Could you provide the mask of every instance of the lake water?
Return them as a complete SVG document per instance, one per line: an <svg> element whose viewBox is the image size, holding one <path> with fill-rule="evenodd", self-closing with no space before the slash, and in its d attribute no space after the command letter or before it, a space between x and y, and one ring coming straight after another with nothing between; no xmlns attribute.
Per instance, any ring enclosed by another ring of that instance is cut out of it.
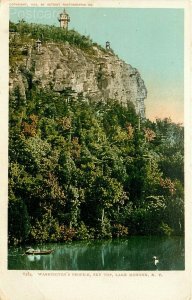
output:
<svg viewBox="0 0 192 300"><path fill-rule="evenodd" d="M67 243L63 243L39 245L31 245L34 249L38 248L42 250L49 249L54 249L54 252L48 255L24 255L25 248L21 248L12 247L9 249L8 264L8 269L17 270L102 270L125 270L129 271L138 270L155 270L156 268L153 261L153 256L157 256L159 261L157 270L184 270L184 237L140 237L136 236L125 239L121 239L102 241L87 241Z"/></svg>

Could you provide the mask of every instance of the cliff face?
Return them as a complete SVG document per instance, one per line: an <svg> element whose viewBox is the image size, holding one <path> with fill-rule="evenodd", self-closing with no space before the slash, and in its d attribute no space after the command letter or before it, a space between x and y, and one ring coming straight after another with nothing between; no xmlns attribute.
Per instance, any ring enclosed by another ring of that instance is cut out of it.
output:
<svg viewBox="0 0 192 300"><path fill-rule="evenodd" d="M100 100L104 101L108 99L115 99L126 105L128 101L132 102L136 108L136 112L145 118L145 110L144 101L147 95L146 87L138 71L130 65L121 60L110 51L104 51L97 46L93 46L92 51L84 51L76 46L71 45L67 42L63 43L52 43L44 42L38 49L34 40L32 40L25 45L20 42L19 33L10 34L10 46L16 47L19 54L18 59L14 59L14 64L10 62L10 93L12 94L16 88L19 89L21 95L26 98L26 91L34 86L46 89L50 89L56 92L63 92L67 87L75 91L76 95L80 93L86 98L92 100Z"/></svg>

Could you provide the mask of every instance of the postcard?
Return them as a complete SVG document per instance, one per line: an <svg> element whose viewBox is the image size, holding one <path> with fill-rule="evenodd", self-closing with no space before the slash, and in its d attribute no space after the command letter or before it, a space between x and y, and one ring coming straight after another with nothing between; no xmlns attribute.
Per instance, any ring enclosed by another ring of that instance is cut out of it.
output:
<svg viewBox="0 0 192 300"><path fill-rule="evenodd" d="M191 156L190 122L191 118L190 79L190 17L191 7L189 1L95 1L91 0L79 1L44 0L40 1L3 0L0 7L1 70L0 77L1 109L1 177L0 276L0 299L20 300L29 299L64 299L68 300L103 299L135 300L142 299L179 300L191 298L191 200Z"/></svg>

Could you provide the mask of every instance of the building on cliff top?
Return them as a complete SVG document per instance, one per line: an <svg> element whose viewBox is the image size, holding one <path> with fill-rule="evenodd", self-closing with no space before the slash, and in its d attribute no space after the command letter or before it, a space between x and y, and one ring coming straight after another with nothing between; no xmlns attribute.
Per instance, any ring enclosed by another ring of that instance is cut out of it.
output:
<svg viewBox="0 0 192 300"><path fill-rule="evenodd" d="M64 11L62 13L61 12L59 17L58 20L60 23L60 28L66 29L67 31L68 27L68 23L70 22L70 18L66 11L65 12L65 8Z"/></svg>

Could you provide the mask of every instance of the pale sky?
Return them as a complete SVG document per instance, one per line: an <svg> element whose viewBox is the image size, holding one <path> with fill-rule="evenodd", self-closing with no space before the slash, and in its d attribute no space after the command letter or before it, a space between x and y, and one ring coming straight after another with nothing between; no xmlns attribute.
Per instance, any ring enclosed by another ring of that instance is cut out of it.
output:
<svg viewBox="0 0 192 300"><path fill-rule="evenodd" d="M184 90L184 10L182 9L127 8L72 8L66 9L70 16L71 20L69 24L69 29L74 29L82 34L90 36L92 40L100 44L105 47L105 41L110 41L112 48L119 57L129 64L138 69L145 83L148 92L148 96L145 102L146 106L146 116L152 120L158 117L162 118L169 117L175 122L183 123ZM23 18L28 22L54 25L59 26L57 18L63 7L50 7L42 8L22 7L10 9L10 20L16 22Z"/></svg>

